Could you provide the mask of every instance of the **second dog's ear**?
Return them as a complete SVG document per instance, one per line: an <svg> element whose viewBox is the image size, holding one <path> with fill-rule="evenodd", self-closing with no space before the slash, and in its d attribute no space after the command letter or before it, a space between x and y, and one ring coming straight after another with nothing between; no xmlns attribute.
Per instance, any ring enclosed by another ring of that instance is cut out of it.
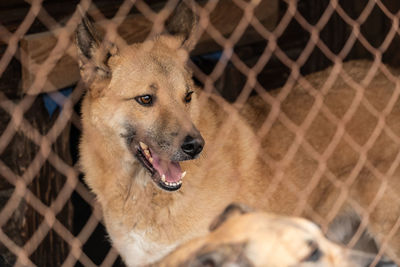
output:
<svg viewBox="0 0 400 267"><path fill-rule="evenodd" d="M177 36L182 39L182 47L188 50L192 50L194 48L196 41L195 31L197 26L198 18L197 14L194 11L194 6L193 2L180 0L178 4L170 16L165 23L167 32L172 35Z"/></svg>
<svg viewBox="0 0 400 267"><path fill-rule="evenodd" d="M96 82L102 81L103 82L111 77L111 71L108 64L111 57L118 53L115 45L107 41L103 40L102 36L95 27L89 18L85 16L82 21L78 26L76 32L76 42L78 49L78 59L82 78L89 86Z"/></svg>
<svg viewBox="0 0 400 267"><path fill-rule="evenodd" d="M210 225L208 230L213 231L230 218L236 216L244 214L250 212L251 210L248 206L241 204L235 203L231 203L233 204L228 205L222 213L213 220L213 221Z"/></svg>

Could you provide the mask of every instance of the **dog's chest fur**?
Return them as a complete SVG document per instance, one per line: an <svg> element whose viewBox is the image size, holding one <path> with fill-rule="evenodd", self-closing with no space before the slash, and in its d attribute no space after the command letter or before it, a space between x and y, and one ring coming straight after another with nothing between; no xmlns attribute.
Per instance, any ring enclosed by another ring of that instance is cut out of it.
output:
<svg viewBox="0 0 400 267"><path fill-rule="evenodd" d="M104 217L107 230L114 246L121 255L127 266L139 266L160 260L184 241L194 237L192 233L188 233L184 230L194 223L187 220L186 215L182 216L176 215L176 209L179 209L181 204L186 202L175 195L158 190L154 186L150 180L146 171L142 168L137 171L132 171L137 175L132 179L127 177L119 180L118 186L109 186L110 191L120 192L122 190L126 194L117 194L110 196L109 201L105 201L103 204L111 209L104 209ZM200 223L201 232L205 231L206 226ZM120 172L119 177L123 177ZM204 224L208 225L208 221Z"/></svg>
<svg viewBox="0 0 400 267"><path fill-rule="evenodd" d="M120 253L126 262L127 266L136 266L141 265L147 262L154 262L159 260L165 255L172 251L179 244L168 244L168 245L152 241L147 237L144 231L131 230L126 232L122 228L118 230L123 233L120 238L113 238L115 247Z"/></svg>

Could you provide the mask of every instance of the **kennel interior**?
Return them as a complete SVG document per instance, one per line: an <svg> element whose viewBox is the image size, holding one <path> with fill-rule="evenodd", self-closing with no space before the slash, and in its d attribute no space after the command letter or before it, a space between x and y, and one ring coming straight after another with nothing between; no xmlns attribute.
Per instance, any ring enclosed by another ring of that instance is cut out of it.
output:
<svg viewBox="0 0 400 267"><path fill-rule="evenodd" d="M115 0L58 0L9 0L0 2L0 227L0 266L123 266L117 252L110 247L101 220L101 211L83 181L79 168L77 150L80 132L80 100L84 92L84 84L80 81L72 35L80 18L77 5L87 7L89 15L100 25L114 25L119 35L128 43L141 41L163 28L154 22L159 12L175 5L177 1L155 0L143 1ZM230 102L241 101L258 90L270 91L285 85L289 79L297 79L302 76L325 68L335 63L356 59L378 60L394 67L400 67L399 18L400 2L396 0L360 0L356 1L336 0L197 0L197 4L203 32L190 60L196 82L207 90L215 90ZM256 79L250 79L250 70Z"/></svg>

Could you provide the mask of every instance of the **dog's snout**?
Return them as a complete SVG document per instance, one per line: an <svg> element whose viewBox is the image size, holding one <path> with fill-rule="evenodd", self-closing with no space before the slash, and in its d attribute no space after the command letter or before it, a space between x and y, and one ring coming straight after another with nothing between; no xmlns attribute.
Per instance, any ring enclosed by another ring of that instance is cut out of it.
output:
<svg viewBox="0 0 400 267"><path fill-rule="evenodd" d="M189 135L187 135L184 140L182 145L181 146L182 151L193 158L195 158L202 150L204 146L204 140L201 136L197 137L193 137Z"/></svg>

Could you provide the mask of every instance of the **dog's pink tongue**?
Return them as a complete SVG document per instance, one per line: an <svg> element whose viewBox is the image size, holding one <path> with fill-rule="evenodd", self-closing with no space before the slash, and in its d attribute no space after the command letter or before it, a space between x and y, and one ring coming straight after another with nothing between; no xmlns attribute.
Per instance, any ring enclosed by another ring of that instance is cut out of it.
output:
<svg viewBox="0 0 400 267"><path fill-rule="evenodd" d="M154 153L152 153L153 162L152 163L153 167L157 170L161 177L164 173L167 182L177 182L181 179L182 172L181 168L178 162L172 162L168 160L161 159L159 156Z"/></svg>

